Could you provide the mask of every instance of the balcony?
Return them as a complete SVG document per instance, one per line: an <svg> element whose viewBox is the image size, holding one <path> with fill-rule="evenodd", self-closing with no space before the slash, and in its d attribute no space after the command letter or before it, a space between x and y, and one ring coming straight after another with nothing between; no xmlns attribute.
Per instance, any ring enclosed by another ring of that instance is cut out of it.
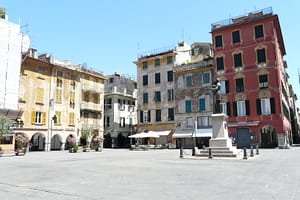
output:
<svg viewBox="0 0 300 200"><path fill-rule="evenodd" d="M103 86L98 84L99 83L84 83L81 85L81 89L85 91L88 91L96 93L103 93L104 89L101 87L99 86Z"/></svg>
<svg viewBox="0 0 300 200"><path fill-rule="evenodd" d="M80 104L82 105L81 106L80 109L85 110L91 110L98 111L102 111L102 109L101 104L96 104L92 102L84 102Z"/></svg>

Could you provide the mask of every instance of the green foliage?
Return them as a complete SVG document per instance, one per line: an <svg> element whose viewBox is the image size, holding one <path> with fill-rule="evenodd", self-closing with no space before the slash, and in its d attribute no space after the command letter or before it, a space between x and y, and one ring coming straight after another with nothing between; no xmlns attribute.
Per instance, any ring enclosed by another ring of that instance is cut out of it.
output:
<svg viewBox="0 0 300 200"><path fill-rule="evenodd" d="M9 120L6 116L0 115L0 138L1 140L3 136L4 138L9 132L10 126L12 125L11 120Z"/></svg>

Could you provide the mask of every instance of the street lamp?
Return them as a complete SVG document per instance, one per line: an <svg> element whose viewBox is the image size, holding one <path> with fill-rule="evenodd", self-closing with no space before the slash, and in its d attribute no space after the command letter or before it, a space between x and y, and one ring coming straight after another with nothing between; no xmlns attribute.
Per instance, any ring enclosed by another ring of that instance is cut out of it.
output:
<svg viewBox="0 0 300 200"><path fill-rule="evenodd" d="M57 117L55 114L51 119L50 127L50 131L49 144L49 151L51 151L51 147L52 133L52 128L53 124L52 126L53 122L56 123L57 123Z"/></svg>

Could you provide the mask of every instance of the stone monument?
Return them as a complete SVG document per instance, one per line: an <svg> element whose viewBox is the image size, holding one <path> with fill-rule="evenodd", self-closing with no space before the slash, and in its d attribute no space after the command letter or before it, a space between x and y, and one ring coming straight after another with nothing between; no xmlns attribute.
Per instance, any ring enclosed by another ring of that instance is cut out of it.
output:
<svg viewBox="0 0 300 200"><path fill-rule="evenodd" d="M200 152L200 156L208 156L209 150L210 149L213 157L237 157L239 152L238 152L236 148L232 146L232 141L229 137L228 134L228 130L227 121L228 117L225 113L221 113L220 101L221 103L221 96L219 92L220 88L220 84L218 78L213 84L211 88L212 92L213 92L214 108L212 116L211 115L212 121L212 137L209 141L209 147L201 151Z"/></svg>

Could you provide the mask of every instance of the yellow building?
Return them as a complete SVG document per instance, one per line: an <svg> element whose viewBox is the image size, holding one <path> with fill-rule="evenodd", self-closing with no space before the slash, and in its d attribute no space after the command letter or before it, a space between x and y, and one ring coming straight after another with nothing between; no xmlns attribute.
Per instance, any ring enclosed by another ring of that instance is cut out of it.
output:
<svg viewBox="0 0 300 200"><path fill-rule="evenodd" d="M77 143L80 145L83 129L91 130L90 139L96 134L103 138L103 127L102 116L104 96L104 77L97 72L88 70L79 66L75 66L66 61L59 61L45 54L38 56L35 50L31 49L29 53L23 57L20 78L19 101L19 110L23 111L23 114L19 121L19 128L16 128L16 132L24 134L30 138L30 151L58 150L69 149L68 138L76 138Z"/></svg>
<svg viewBox="0 0 300 200"><path fill-rule="evenodd" d="M15 132L24 134L30 138L32 146L31 147L32 150L39 150L41 151L46 150L46 146L48 142L49 134L49 125L48 121L49 115L49 106L50 98L49 93L51 85L51 76L54 65L38 59L38 58L27 55L23 57L21 68L20 77L19 94L18 109L24 112L19 120L20 128L15 128ZM34 50L32 50L31 54L35 54Z"/></svg>

